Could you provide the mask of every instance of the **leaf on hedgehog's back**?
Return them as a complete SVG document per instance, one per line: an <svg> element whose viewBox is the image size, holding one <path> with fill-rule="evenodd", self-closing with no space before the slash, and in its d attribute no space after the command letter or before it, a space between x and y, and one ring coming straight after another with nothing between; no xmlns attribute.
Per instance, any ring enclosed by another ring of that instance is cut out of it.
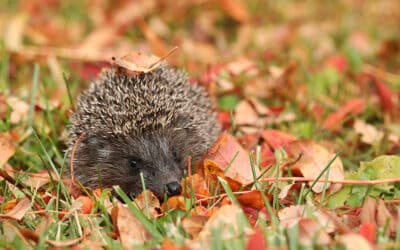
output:
<svg viewBox="0 0 400 250"><path fill-rule="evenodd" d="M118 65L119 69L123 69L127 75L132 75L151 72L159 66L163 60L167 57L177 49L177 47L172 48L167 54L161 57L158 57L154 55L144 54L140 52L132 52L128 54L121 57L112 57L112 64Z"/></svg>
<svg viewBox="0 0 400 250"><path fill-rule="evenodd" d="M222 172L227 177L242 184L243 185L247 185L253 182L255 177L253 176L252 169L249 158L249 153L243 149L234 137L229 134L225 132L218 138L216 142L209 150L207 154L204 159L204 170L209 170L209 166L217 166ZM260 173L258 168L255 166L255 175L258 177ZM216 164L208 164L213 161Z"/></svg>

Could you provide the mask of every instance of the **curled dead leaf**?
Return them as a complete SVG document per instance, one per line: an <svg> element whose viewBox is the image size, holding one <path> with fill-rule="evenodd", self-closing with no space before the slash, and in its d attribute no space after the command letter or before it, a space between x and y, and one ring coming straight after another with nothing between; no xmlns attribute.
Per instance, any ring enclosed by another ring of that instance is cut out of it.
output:
<svg viewBox="0 0 400 250"><path fill-rule="evenodd" d="M132 213L129 208L121 206L122 207L114 207L112 210L112 214L113 224L115 228L114 230L119 233L118 234L122 245L128 248L135 244L142 244L150 239L150 235L143 225Z"/></svg>
<svg viewBox="0 0 400 250"><path fill-rule="evenodd" d="M0 167L1 167L7 162L9 158L13 156L16 150L16 148L14 144L14 141L10 133L9 132L5 132L0 134L0 150L1 154L0 155Z"/></svg>
<svg viewBox="0 0 400 250"><path fill-rule="evenodd" d="M221 172L225 176L243 185L247 185L253 182L255 177L259 176L260 172L258 168L254 169L256 176L253 176L252 169L249 158L249 154L244 150L233 136L225 132L219 137L215 143L209 150L207 154L204 159L209 161L205 162L204 167L207 169L208 166L217 166L220 168L220 172L215 169L217 175L221 177ZM216 164L210 163L212 162Z"/></svg>
<svg viewBox="0 0 400 250"><path fill-rule="evenodd" d="M197 236L203 228L209 217L208 216L196 215L192 215L192 216L184 218L182 222L182 226L183 228L193 239L197 237Z"/></svg>
<svg viewBox="0 0 400 250"><path fill-rule="evenodd" d="M331 153L325 148L317 143L310 140L298 140L290 143L290 152L294 159L300 158L291 167L293 173L298 174L305 177L312 178L317 178L320 174L328 165L330 161L334 159L335 154ZM323 181L326 177L327 173L329 173L329 179L344 180L344 172L343 165L340 158L338 157L330 164L330 169L323 174L321 178ZM336 184L324 183L320 182L316 183L312 189L316 193L320 193L323 191L324 187L329 188L329 192L332 193L336 192L341 189L342 184Z"/></svg>
<svg viewBox="0 0 400 250"><path fill-rule="evenodd" d="M11 210L5 214L0 214L0 219L10 219L19 221L20 220L24 217L26 213L31 207L31 203L29 199L27 198L22 198Z"/></svg>
<svg viewBox="0 0 400 250"><path fill-rule="evenodd" d="M150 72L159 67L162 61L177 49L177 47L172 48L167 54L160 58L154 55L150 55L139 52L131 52L131 53L121 57L112 57L112 64L116 65L126 73L129 75L132 75Z"/></svg>

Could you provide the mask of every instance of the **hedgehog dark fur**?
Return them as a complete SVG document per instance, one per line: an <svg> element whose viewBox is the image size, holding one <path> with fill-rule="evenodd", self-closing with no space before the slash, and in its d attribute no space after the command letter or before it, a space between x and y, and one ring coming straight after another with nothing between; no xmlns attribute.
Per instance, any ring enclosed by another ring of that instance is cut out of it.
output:
<svg viewBox="0 0 400 250"><path fill-rule="evenodd" d="M179 183L187 166L188 156L192 156L194 162L201 157L216 139L221 129L211 102L203 88L189 83L185 73L171 68L164 62L161 66L151 72L130 76L123 74L112 68L104 69L96 81L92 82L89 88L79 96L75 111L71 118L69 147L67 155L70 160L72 150L79 136L83 134L76 148L73 161L75 175L82 184L92 187L110 187L117 184L126 192L131 195L136 195L142 191L140 172L143 172L146 188L151 189L157 197L162 198L165 190L171 195L179 193L180 189Z"/></svg>

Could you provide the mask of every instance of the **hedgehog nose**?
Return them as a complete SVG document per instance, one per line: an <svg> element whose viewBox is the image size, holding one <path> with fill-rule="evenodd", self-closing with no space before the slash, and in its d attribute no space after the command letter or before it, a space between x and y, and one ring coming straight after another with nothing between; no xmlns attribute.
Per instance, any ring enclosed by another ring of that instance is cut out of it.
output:
<svg viewBox="0 0 400 250"><path fill-rule="evenodd" d="M180 183L176 181L172 182L171 182L167 184L166 183L167 191L167 195L170 196L179 195L181 192L182 191Z"/></svg>

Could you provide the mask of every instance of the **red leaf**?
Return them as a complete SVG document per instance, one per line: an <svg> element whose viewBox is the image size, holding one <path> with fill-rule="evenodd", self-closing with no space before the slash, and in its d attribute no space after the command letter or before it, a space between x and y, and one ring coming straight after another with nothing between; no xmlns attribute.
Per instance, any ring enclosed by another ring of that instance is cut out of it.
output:
<svg viewBox="0 0 400 250"><path fill-rule="evenodd" d="M292 141L293 141L297 139L292 135L288 133L276 130L270 129L272 130L267 130L262 133L262 137L268 144L271 148L275 150L281 148L287 149Z"/></svg>
<svg viewBox="0 0 400 250"><path fill-rule="evenodd" d="M249 238L247 245L247 250L265 250L267 249L267 245L264 238L263 232L259 229L257 229L253 235Z"/></svg>
<svg viewBox="0 0 400 250"><path fill-rule="evenodd" d="M230 128L231 124L231 116L229 112L218 112L218 119L219 121L222 125L223 129L227 130L228 129Z"/></svg>
<svg viewBox="0 0 400 250"><path fill-rule="evenodd" d="M391 91L384 82L378 79L375 79L374 81L380 100L382 106L385 111L389 112L393 111L394 106L393 101L393 94Z"/></svg>
<svg viewBox="0 0 400 250"><path fill-rule="evenodd" d="M338 55L334 56L329 59L328 58L327 64L332 67L336 69L339 73L342 73L346 71L348 67L348 64L346 58L342 55Z"/></svg>
<svg viewBox="0 0 400 250"><path fill-rule="evenodd" d="M336 129L342 124L349 114L357 115L363 111L365 105L365 101L362 99L351 99L344 105L335 112L331 113L325 120L323 124L323 128L329 130L334 130Z"/></svg>
<svg viewBox="0 0 400 250"><path fill-rule="evenodd" d="M359 234L362 236L372 244L374 244L376 240L376 229L377 229L375 224L371 223L362 223L359 229Z"/></svg>

